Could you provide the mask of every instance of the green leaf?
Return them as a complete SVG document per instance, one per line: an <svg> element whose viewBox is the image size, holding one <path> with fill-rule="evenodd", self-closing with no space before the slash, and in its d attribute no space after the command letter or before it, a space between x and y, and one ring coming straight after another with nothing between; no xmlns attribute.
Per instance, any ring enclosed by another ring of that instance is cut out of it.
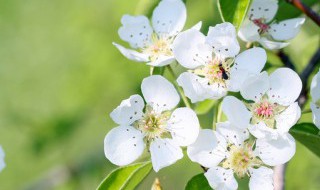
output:
<svg viewBox="0 0 320 190"><path fill-rule="evenodd" d="M299 16L303 13L295 7L289 3L286 2L286 0L280 0L279 3L279 8L277 14L275 18L279 21L281 21L287 19L294 18ZM319 0L303 0L303 3L310 7L311 7L317 3L320 5Z"/></svg>
<svg viewBox="0 0 320 190"><path fill-rule="evenodd" d="M152 165L150 161L146 162L134 164L127 166L118 168L111 172L101 183L98 187L97 190L116 190L114 189L121 190L130 190L135 189L135 188L148 174L151 170L152 169Z"/></svg>
<svg viewBox="0 0 320 190"><path fill-rule="evenodd" d="M208 100L210 99L203 101L198 103L195 108L195 110L196 114L201 115L205 114L210 111L210 110L214 105L216 101L214 100Z"/></svg>
<svg viewBox="0 0 320 190"><path fill-rule="evenodd" d="M302 123L296 125L290 129L290 133L292 134L294 138L300 142L305 146L311 151L315 154L320 157L320 140L319 129L312 123Z"/></svg>
<svg viewBox="0 0 320 190"><path fill-rule="evenodd" d="M191 180L189 180L186 186L185 190L212 190L212 189L209 184L205 176L204 177L204 173L200 173L202 174L199 174L191 178Z"/></svg>
<svg viewBox="0 0 320 190"><path fill-rule="evenodd" d="M224 22L230 22L234 24L235 25L236 29L239 29L246 15L246 14L251 2L251 0L217 0L219 12L221 17Z"/></svg>

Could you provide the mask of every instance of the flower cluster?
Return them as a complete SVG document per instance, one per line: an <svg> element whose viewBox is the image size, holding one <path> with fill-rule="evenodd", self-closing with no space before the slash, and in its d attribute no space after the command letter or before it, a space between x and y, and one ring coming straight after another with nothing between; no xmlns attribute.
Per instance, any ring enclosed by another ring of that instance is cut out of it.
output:
<svg viewBox="0 0 320 190"><path fill-rule="evenodd" d="M249 189L273 189L273 172L272 167L286 163L295 155L295 140L289 133L289 129L296 124L301 115L300 107L296 101L302 88L302 83L299 77L293 70L286 68L278 68L270 74L263 70L267 60L266 51L260 47L255 47L242 51L238 42L236 29L232 24L227 22L210 27L207 36L200 32L201 24L195 26L182 32L186 19L186 9L184 3L180 0L162 0L154 10L151 21L152 27L146 16L123 16L121 21L122 25L119 31L120 38L129 43L134 50L129 50L115 43L114 44L127 59L146 63L151 66L165 66L171 69L170 64L175 61L188 70L178 76L176 80L176 87L184 89L180 96L186 96L194 103L210 99L222 99L221 108L227 120L223 122L217 122L215 130L201 129L197 115L190 107L178 107L181 98L175 87L161 75L151 75L143 80L141 86L142 95L132 95L111 112L110 116L119 126L113 129L106 135L104 143L105 156L113 163L120 166L130 164L139 158L146 148L150 153L153 167L156 172L161 169L174 163L183 157L182 147L187 147L187 154L189 158L207 169L205 175L211 187L215 189L237 189L238 185L235 177L241 178L245 176L250 176ZM288 20L277 23L271 22L277 12L278 4L276 0L254 0L248 12L248 17L237 34L240 38L248 42L259 42L263 47L271 49L281 48L289 44L281 41L288 40L296 36L304 19L300 18ZM315 123L319 125L320 119L320 98L319 93L312 93L313 102L310 106L314 112ZM313 79L311 91L320 91L320 73ZM238 94L238 98L227 94L233 92Z"/></svg>

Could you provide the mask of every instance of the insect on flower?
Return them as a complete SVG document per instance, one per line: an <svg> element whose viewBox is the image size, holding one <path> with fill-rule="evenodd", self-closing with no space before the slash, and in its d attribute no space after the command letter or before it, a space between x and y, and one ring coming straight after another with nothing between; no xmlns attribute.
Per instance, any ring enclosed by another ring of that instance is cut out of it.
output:
<svg viewBox="0 0 320 190"><path fill-rule="evenodd" d="M184 67L188 69L188 71L183 73L178 77L177 82L183 89L186 95L193 103L207 99L218 99L226 95L228 91L239 91L240 87L245 79L249 76L259 74L263 68L266 62L266 53L264 49L260 48L252 48L243 52L238 55L240 47L236 38L236 29L232 24L226 22L209 28L208 36L206 36L196 29L190 29L180 33L173 42L173 53L178 62Z"/></svg>

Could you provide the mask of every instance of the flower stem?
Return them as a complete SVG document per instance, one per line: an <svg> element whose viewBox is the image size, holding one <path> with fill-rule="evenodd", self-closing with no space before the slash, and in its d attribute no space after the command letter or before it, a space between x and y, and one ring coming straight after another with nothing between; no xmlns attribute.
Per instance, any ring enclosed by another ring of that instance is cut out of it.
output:
<svg viewBox="0 0 320 190"><path fill-rule="evenodd" d="M311 112L313 111L311 109L307 109L303 111L302 110L302 114L312 113Z"/></svg>
<svg viewBox="0 0 320 190"><path fill-rule="evenodd" d="M173 83L176 87L186 107L187 106L189 108L191 108L191 104L189 102L182 89L177 83L176 80L177 77L172 68L171 65L168 65L167 67L170 73L174 78L175 79Z"/></svg>
<svg viewBox="0 0 320 190"><path fill-rule="evenodd" d="M221 107L221 100L217 100L214 106L213 113L213 121L212 126L213 130L216 130L216 123L220 122L221 120L221 116L222 112Z"/></svg>

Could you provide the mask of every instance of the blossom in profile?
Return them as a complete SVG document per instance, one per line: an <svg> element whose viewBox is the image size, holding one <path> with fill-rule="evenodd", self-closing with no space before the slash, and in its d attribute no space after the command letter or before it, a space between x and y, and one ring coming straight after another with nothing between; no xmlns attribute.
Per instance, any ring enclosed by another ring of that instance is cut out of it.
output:
<svg viewBox="0 0 320 190"><path fill-rule="evenodd" d="M181 146L187 146L191 144L196 140L200 128L198 119L194 111L185 107L173 109L179 104L180 98L174 86L167 80L161 76L157 75L153 75L144 79L142 83L141 88L144 100L140 95L134 95L127 99L122 101L120 105L112 111L110 115L114 122L120 126L112 129L106 136L104 142L104 147L105 155L112 163L120 166L129 164L138 159L146 148L149 150L153 167L156 172L162 168L171 165L183 157Z"/></svg>
<svg viewBox="0 0 320 190"><path fill-rule="evenodd" d="M311 93L312 101L310 104L311 109L313 114L313 121L316 126L320 129L320 71L313 77L310 89Z"/></svg>
<svg viewBox="0 0 320 190"><path fill-rule="evenodd" d="M173 44L173 52L176 59L182 66L188 69L188 71L183 73L178 77L177 82L183 89L186 95L193 103L205 100L206 99L218 99L226 95L228 91L239 91L242 84L245 79L250 76L259 74L263 68L267 59L265 50L257 47L244 51L238 55L240 48L237 39L235 27L230 23L225 22L209 28L208 36L206 36L196 29L192 28L180 33L176 38Z"/></svg>
<svg viewBox="0 0 320 190"><path fill-rule="evenodd" d="M286 41L294 38L299 32L302 25L305 21L305 18L295 18L286 20L279 22L275 22L274 18L278 10L278 0L254 0L252 3L250 8L248 9L247 18L243 23L237 35L244 41L249 42L258 42L263 46L268 49L280 49L290 44Z"/></svg>
<svg viewBox="0 0 320 190"><path fill-rule="evenodd" d="M128 49L116 43L113 43L125 57L131 60L139 62L144 62L152 66L164 66L169 64L175 60L171 47L173 41L175 37L184 27L186 20L186 8L184 3L180 0L162 0L154 10L152 16L151 25L149 19L145 16L138 16L124 15L121 20L122 25L118 31L118 33L121 39L129 43L132 49ZM200 24L194 27L198 28Z"/></svg>
<svg viewBox="0 0 320 190"><path fill-rule="evenodd" d="M0 172L4 169L6 165L4 160L5 156L5 154L1 146L0 147Z"/></svg>

